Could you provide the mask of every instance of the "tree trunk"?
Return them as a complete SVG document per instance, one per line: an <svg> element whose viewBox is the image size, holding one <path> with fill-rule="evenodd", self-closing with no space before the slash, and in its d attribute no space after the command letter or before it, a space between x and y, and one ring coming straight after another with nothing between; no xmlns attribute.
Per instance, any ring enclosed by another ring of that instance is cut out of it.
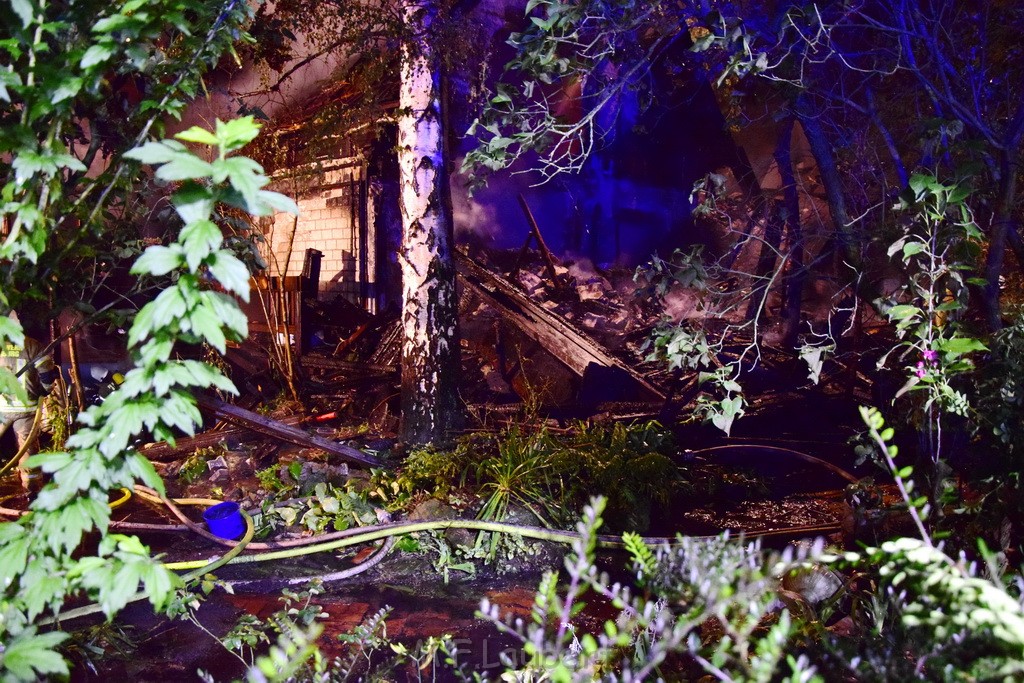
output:
<svg viewBox="0 0 1024 683"><path fill-rule="evenodd" d="M1003 327L1000 306L1000 283L1009 231L1013 222L1013 210L1016 197L1017 169L1017 150L1013 147L1009 147L1000 153L1000 168L999 193L989 232L989 242L985 268L985 277L988 282L984 289L984 299L986 318L990 330L997 331Z"/></svg>
<svg viewBox="0 0 1024 683"><path fill-rule="evenodd" d="M400 256L403 280L402 435L407 442L417 444L447 442L460 416L457 386L460 362L451 211L446 197L449 191L437 58L433 50L429 29L437 11L434 0L406 0L403 13L412 37L402 52L398 154L400 170L400 198L403 234Z"/></svg>
<svg viewBox="0 0 1024 683"><path fill-rule="evenodd" d="M753 289L750 296L745 319L755 321L755 329L761 325L767 317L766 310L766 300L770 290L776 279L773 271L778 260L779 250L783 228L780 207L775 201L771 200L765 227L764 239L761 243L758 261L756 265L753 281Z"/></svg>
<svg viewBox="0 0 1024 683"><path fill-rule="evenodd" d="M789 349L795 348L797 344L803 294L808 272L804 266L805 262L798 191L792 165L791 152L792 135L795 123L794 119L790 118L782 124L774 155L782 183L783 207L790 251L790 272L785 291L783 346Z"/></svg>
<svg viewBox="0 0 1024 683"><path fill-rule="evenodd" d="M795 111L803 128L820 173L840 252L847 260L849 265L861 272L860 243L855 236L847 210L841 176L836 165L832 147L818 119L819 113L814 111L806 95L801 94L797 99Z"/></svg>

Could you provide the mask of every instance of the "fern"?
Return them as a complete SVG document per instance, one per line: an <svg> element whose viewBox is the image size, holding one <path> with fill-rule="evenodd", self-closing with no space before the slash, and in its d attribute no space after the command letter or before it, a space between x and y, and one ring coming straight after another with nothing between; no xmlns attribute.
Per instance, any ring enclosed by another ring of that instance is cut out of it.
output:
<svg viewBox="0 0 1024 683"><path fill-rule="evenodd" d="M640 535L634 532L625 532L622 537L626 549L632 559L638 582L642 585L653 575L657 567L656 559L653 551L644 541Z"/></svg>

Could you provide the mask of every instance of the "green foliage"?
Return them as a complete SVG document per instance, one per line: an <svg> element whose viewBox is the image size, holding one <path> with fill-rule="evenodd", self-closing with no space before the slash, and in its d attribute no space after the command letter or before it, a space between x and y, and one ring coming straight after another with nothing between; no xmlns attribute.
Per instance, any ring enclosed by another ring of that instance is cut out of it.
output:
<svg viewBox="0 0 1024 683"><path fill-rule="evenodd" d="M244 338L248 322L231 295L248 297L248 270L223 246L220 231L209 220L217 202L268 213L274 207L295 207L282 197L258 189L267 182L257 165L229 155L257 133L258 127L250 118L220 125L204 139L213 146L214 163L184 161L192 156L177 142L149 143L128 156L176 168L172 176L181 183L171 200L185 227L169 246L150 246L131 270L142 278L176 274L174 282L138 312L127 337L135 366L107 399L78 415L81 428L66 440L68 452L33 455L28 464L50 475L50 481L33 502L31 515L0 527L4 542L4 592L0 601L0 631L5 640L30 634L32 621L47 610L58 613L66 598L81 591L96 601L110 619L142 585L155 608L166 605L180 579L149 557L148 549L135 538L106 533L109 517L107 491L131 487L138 480L162 492L163 484L150 463L131 446L138 436L173 442L176 433L193 434L201 419L190 389L214 387L234 394L233 384L214 369L198 361L178 359L174 353L176 343L207 344L223 352L226 340ZM95 556L75 554L86 532L96 529L102 534ZM13 678L22 678L24 669L5 657L2 664ZM31 652L49 649L54 644L45 640ZM215 280L223 292L211 290L205 282ZM196 128L182 135L197 138Z"/></svg>
<svg viewBox="0 0 1024 683"><path fill-rule="evenodd" d="M633 280L642 285L638 291L663 304L670 293L682 290L693 296L702 315L695 321L662 319L642 348L650 350L646 360L663 362L672 371L698 371L698 384L706 388L698 395L692 418L708 422L728 435L735 420L744 414L746 403L739 379L747 349L758 353L756 340L758 315L752 320L738 326L739 329L751 327L755 335L755 341L733 362L723 364L719 359L731 332L729 325L713 339L708 336L709 319L726 317L736 304L719 307L714 301L717 297L709 286L709 278L721 276L720 267L707 268L702 260L703 246L697 246L687 252L677 249L668 261L654 254L648 264L637 268Z"/></svg>
<svg viewBox="0 0 1024 683"><path fill-rule="evenodd" d="M970 354L987 350L987 345L971 334L965 321L969 285L978 283L966 275L979 255L982 235L965 201L971 193L960 184L944 184L931 175L917 174L912 177L897 206L904 216L902 235L889 246L888 254L899 259L905 270L906 282L892 299L876 302L893 324L900 343L878 361L881 368L892 354L909 363L905 368L908 380L895 396L922 394L921 399L915 402L915 422L927 436L928 456L933 464L933 471L923 473L930 486L930 497L937 502L941 485L943 412L968 417L971 408L966 388L959 378L974 369Z"/></svg>
<svg viewBox="0 0 1024 683"><path fill-rule="evenodd" d="M1024 307L1013 312L1010 323L994 336L989 361L977 372L977 410L980 432L982 426L987 427L998 443L997 451L999 459L1009 467L1015 469L1021 460L1021 455L1024 450Z"/></svg>
<svg viewBox="0 0 1024 683"><path fill-rule="evenodd" d="M786 656L785 649L796 630L787 612L773 613L775 578L788 568L811 560L807 553L764 557L757 545L744 546L723 538L711 542L680 538L676 546L663 545L654 554L634 538L627 541L634 550L634 567L646 577L646 595L634 595L630 588L613 583L594 567L595 536L603 504L599 500L587 507L578 528L582 535L565 563L569 581L563 596L557 589L557 574L548 573L539 586L529 623L510 625L502 619L498 609L484 601L480 615L522 642L527 661L506 671L506 677L522 680L547 674L555 681L640 680L659 678L697 678L696 672L680 673L678 654L687 655L697 666L723 680L766 681L792 676L794 680L818 680L806 659ZM579 600L585 589L610 602L619 613L598 628L585 630L575 618L584 605ZM719 622L724 630L721 637L711 641L697 636L702 623Z"/></svg>
<svg viewBox="0 0 1024 683"><path fill-rule="evenodd" d="M214 446L196 449L194 453L184 460L178 472L179 481L186 485L192 484L200 478L208 469L207 463L210 461L227 452L227 446L222 443Z"/></svg>
<svg viewBox="0 0 1024 683"><path fill-rule="evenodd" d="M658 680L695 680L706 674L721 680L752 682L842 680L1016 680L1024 671L1024 607L999 578L999 560L982 545L979 551L991 575L983 578L963 556L955 560L925 541L903 538L858 552L829 555L819 541L776 552L722 536L708 541L682 537L653 548L633 533L623 537L642 592L613 581L595 566L596 533L602 524L603 499L586 507L577 528L580 535L565 563L565 583L552 570L539 583L529 619L512 622L485 599L478 615L521 643L522 655L503 659L502 680L623 681ZM385 607L348 634L339 636L346 653L329 663L303 634L315 633L322 611L307 600L304 607L271 619L272 626L247 618L225 641L242 650L267 641L268 628L280 632L285 645L293 639L311 646L283 646L255 662L260 677L326 681L394 679L402 669L415 680L445 672L465 678L468 672L456 670L456 653L451 635L434 638L414 649L388 639ZM795 579L829 574L845 572L862 587L852 591L842 584L826 596ZM853 635L837 635L824 627L824 619L841 599L847 603ZM583 614L583 595L590 593L615 614L601 622ZM872 429L884 427L872 418Z"/></svg>
<svg viewBox="0 0 1024 683"><path fill-rule="evenodd" d="M261 470L257 470L256 475L257 479L261 488L271 495L285 490L289 487L281 479L279 475L280 466L274 465Z"/></svg>
<svg viewBox="0 0 1024 683"><path fill-rule="evenodd" d="M290 488L280 489L278 495L265 498L260 512L253 516L258 536L265 536L275 529L285 526L300 526L310 532L318 534L327 530L340 531L356 526L375 524L378 520L374 507L359 494L322 482L316 484L311 496L299 499L286 498L294 490Z"/></svg>
<svg viewBox="0 0 1024 683"><path fill-rule="evenodd" d="M404 460L401 476L405 490L410 493L417 490L433 490L438 497L444 498L449 494L452 488L459 480L461 474L470 462L473 445L472 438L464 438L458 442L453 450L443 450L428 446L412 450Z"/></svg>
<svg viewBox="0 0 1024 683"><path fill-rule="evenodd" d="M477 139L477 145L464 159L462 170L480 184L487 172L506 168L524 158L535 159L532 168L544 183L562 173L579 171L595 145L608 132L599 124L601 111L615 105L623 91L644 85L652 60L687 33L678 29L683 23L660 2L586 0L578 3L561 0L542 0L526 3L527 24L522 31L513 33L507 41L516 54L505 66L505 76L492 92L480 116L474 121L467 134ZM568 98L577 98L582 117L566 116ZM615 65L610 69L600 68L606 64Z"/></svg>

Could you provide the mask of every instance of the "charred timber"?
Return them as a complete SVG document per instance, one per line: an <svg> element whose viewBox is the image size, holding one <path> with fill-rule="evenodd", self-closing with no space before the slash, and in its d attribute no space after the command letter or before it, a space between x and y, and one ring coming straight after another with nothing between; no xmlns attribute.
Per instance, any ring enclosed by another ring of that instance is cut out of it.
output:
<svg viewBox="0 0 1024 683"><path fill-rule="evenodd" d="M506 279L483 268L464 255L456 253L456 260L460 283L493 306L511 323L515 325L526 335L543 346L545 350L580 377L584 378L596 368L603 369L615 369L623 373L653 400L664 400L665 395L635 370L611 354L595 341L577 330L559 315L537 304Z"/></svg>
<svg viewBox="0 0 1024 683"><path fill-rule="evenodd" d="M197 401L201 407L211 412L219 418L267 436L301 446L322 450L330 454L361 464L374 467L384 466L381 461L357 449L320 437L308 434L300 429L266 417L259 414L224 402L210 396L198 396Z"/></svg>

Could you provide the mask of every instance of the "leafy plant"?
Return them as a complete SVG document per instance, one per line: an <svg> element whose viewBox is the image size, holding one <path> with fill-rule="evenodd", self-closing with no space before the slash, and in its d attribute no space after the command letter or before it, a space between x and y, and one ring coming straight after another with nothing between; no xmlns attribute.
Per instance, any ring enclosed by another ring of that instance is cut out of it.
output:
<svg viewBox="0 0 1024 683"><path fill-rule="evenodd" d="M297 526L316 534L322 533L329 528L335 531L341 531L356 526L375 524L379 521L375 507L360 493L319 481L313 488L312 495L300 498L291 498L298 488L284 485L271 495L263 500L260 511L252 516L257 536L264 537L279 528ZM268 468L260 472L271 486L277 478L277 468Z"/></svg>
<svg viewBox="0 0 1024 683"><path fill-rule="evenodd" d="M977 372L977 411L979 433L983 424L998 443L995 456L1008 468L1015 469L1020 461L1024 440L1024 307L1012 312L1011 323L993 336L989 361Z"/></svg>
<svg viewBox="0 0 1024 683"><path fill-rule="evenodd" d="M208 469L207 463L226 453L227 449L226 445L222 443L213 446L196 449L194 453L184 460L178 472L178 478L184 484L188 485L193 483L199 479Z"/></svg>
<svg viewBox="0 0 1024 683"><path fill-rule="evenodd" d="M69 452L34 455L28 463L51 475L51 480L32 503L30 515L0 526L3 597L0 605L4 618L0 625L5 640L18 645L24 638L41 645L31 647L38 672L58 673L63 669L44 654L64 638L62 634L37 635L30 623L45 610L58 613L67 597L82 591L97 600L108 618L121 609L142 583L154 608L166 605L179 578L149 557L148 550L136 538L106 533L108 518L107 491L121 487L129 488L138 480L163 492L163 484L150 463L131 446L136 436L147 431L155 440L173 440L176 433L193 434L201 418L189 390L209 386L234 393L234 386L214 369L198 361L176 359L173 354L176 343L207 344L224 353L227 339L242 339L248 323L231 294L248 297L248 270L223 247L220 229L209 220L215 204L222 201L262 215L278 209L295 211L295 205L284 197L261 189L268 181L257 164L230 154L255 137L259 128L251 118L226 123L218 122L215 132L193 128L178 134L179 139L213 147L214 159L211 163L193 154L179 141L150 142L126 155L143 162L159 164L158 177L181 184L170 199L184 225L176 241L167 246L151 246L138 258L132 272L141 276L161 277L175 272L176 280L138 313L127 336L135 366L107 399L78 415L81 428L66 441ZM85 533L97 528L102 535L95 555L74 555ZM7 649L2 665L20 679L26 670ZM212 291L204 283L215 279L224 292Z"/></svg>
<svg viewBox="0 0 1024 683"><path fill-rule="evenodd" d="M274 465L256 472L257 481L262 489L271 494L279 493L289 489L289 486L282 481L279 473L280 465Z"/></svg>
<svg viewBox="0 0 1024 683"><path fill-rule="evenodd" d="M969 334L964 320L969 284L982 284L986 281L965 276L978 255L982 233L975 223L966 202L969 192L962 184L944 184L931 175L917 174L911 178L898 206L907 218L903 235L889 246L888 255L899 257L906 270L907 281L893 301L879 302L901 341L878 362L881 368L895 351L906 362L907 382L896 394L897 398L905 394L924 394L917 405L915 422L923 435L924 455L932 466L922 473L933 503L937 503L941 495L944 467L943 440L944 412L967 418L970 410L969 398L958 378L974 369L970 354L988 349L981 340Z"/></svg>

